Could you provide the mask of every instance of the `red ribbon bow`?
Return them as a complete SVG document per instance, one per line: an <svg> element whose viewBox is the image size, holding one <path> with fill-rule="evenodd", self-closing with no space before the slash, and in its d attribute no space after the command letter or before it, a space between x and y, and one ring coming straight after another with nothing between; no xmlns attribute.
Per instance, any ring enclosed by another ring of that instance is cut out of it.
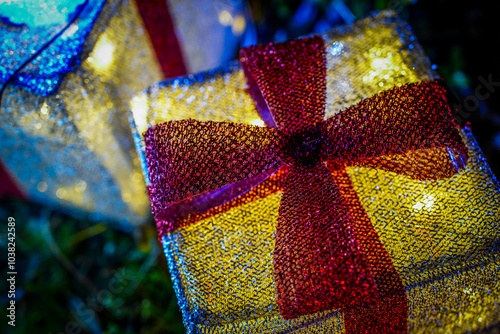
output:
<svg viewBox="0 0 500 334"><path fill-rule="evenodd" d="M241 50L242 62L253 98L268 128L222 122L202 122L188 120L164 123L150 128L145 135L152 207L161 235L175 228L171 218L173 205L202 194L212 194L237 189L241 194L245 182L254 185L279 169L283 170L283 180L274 256L274 274L280 312L286 319L325 310L343 308L347 332L356 332L391 328L395 331L406 331L406 299L401 281L360 202L344 168L351 165L374 167L405 174L418 179L433 179L450 176L457 172L457 161L466 162L467 151L456 128L445 120L448 109L444 88L436 81L402 86L370 97L325 121L326 61L323 41L319 36L284 43L255 46ZM208 201L206 195L198 204L202 205Z"/></svg>

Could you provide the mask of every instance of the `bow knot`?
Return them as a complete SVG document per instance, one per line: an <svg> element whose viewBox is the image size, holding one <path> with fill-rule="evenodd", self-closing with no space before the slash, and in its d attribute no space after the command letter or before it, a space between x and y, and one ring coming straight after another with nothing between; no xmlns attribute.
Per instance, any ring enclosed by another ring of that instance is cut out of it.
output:
<svg viewBox="0 0 500 334"><path fill-rule="evenodd" d="M324 133L323 123L320 124L309 129L297 132L281 131L281 157L286 164L290 165L294 164L306 167L315 165L317 163L321 160L321 156L324 140L323 141Z"/></svg>

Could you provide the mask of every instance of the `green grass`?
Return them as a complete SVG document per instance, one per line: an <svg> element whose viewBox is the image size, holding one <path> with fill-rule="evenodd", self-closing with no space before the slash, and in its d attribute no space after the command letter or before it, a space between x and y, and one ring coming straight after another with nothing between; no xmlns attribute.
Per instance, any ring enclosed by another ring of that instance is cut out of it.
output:
<svg viewBox="0 0 500 334"><path fill-rule="evenodd" d="M1 233L0 243L3 255L7 253L7 217L14 217L16 221L16 329L8 328L11 333L31 333L36 329L36 333L136 333L183 333L184 329L165 259L152 221L142 228L130 234L113 229L108 224L87 219L77 219L41 206L21 201L3 200L0 204L0 216L5 220ZM7 307L8 298L3 292L0 301L1 307ZM6 321L2 321L2 326L6 326Z"/></svg>

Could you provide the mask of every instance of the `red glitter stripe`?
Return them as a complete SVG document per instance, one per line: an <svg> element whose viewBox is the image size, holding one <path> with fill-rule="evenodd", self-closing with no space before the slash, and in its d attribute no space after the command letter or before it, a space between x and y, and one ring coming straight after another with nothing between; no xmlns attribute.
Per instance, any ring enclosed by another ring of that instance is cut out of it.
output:
<svg viewBox="0 0 500 334"><path fill-rule="evenodd" d="M363 207L348 175L344 167L331 173L340 187L340 191L346 203L353 218L354 232L361 248L365 254L376 254L376 256L368 256L367 260L377 285L380 299L358 307L348 307L343 309L346 334L373 333L401 333L407 331L408 304L403 284L389 256Z"/></svg>
<svg viewBox="0 0 500 334"><path fill-rule="evenodd" d="M352 161L380 154L380 140L373 140L376 122L369 122L364 134L361 126L357 126L367 115L383 117L389 126L391 118L364 108L364 104L390 107L391 99L382 94L373 99L365 100L326 123L327 133L316 125L323 120L325 104L325 66L323 41L318 38L308 38L291 42L251 47L242 51L245 72L259 88L279 129L283 129L292 133L290 142L294 159L294 173L289 173L280 206L274 258L275 275L280 311L286 319L331 308L343 308L346 333L379 333L406 331L407 305L402 282L360 202L343 166L331 175L315 157L317 150L324 161L326 157L336 157L340 165L350 161L345 156L352 155ZM414 145L404 145L401 152L388 147L384 150L391 155L406 152L410 148L420 148ZM378 297L373 296L371 277L367 271L372 274L377 286ZM365 150L366 145L355 140L365 141L375 145L372 150ZM416 128L427 134L426 128L415 122ZM328 154L327 150L340 151L342 154ZM443 115L432 113L435 109L429 108L431 114L438 118ZM325 148L314 144L318 141L325 143ZM422 147L434 147L423 140ZM358 242L353 245L349 242L353 237ZM450 131L450 142L456 143ZM339 130L335 129L336 122L341 125ZM340 256L338 249L347 256ZM420 115L427 116L425 110Z"/></svg>
<svg viewBox="0 0 500 334"><path fill-rule="evenodd" d="M164 74L165 78L169 78L184 75L188 72L185 65L182 52L177 38L173 21L168 9L167 0L136 0L137 6L154 48L156 56Z"/></svg>
<svg viewBox="0 0 500 334"><path fill-rule="evenodd" d="M0 192L0 197L14 197L23 199L27 199L23 193L17 185L13 180L7 171L7 170L2 161L0 159L0 185L1 183Z"/></svg>
<svg viewBox="0 0 500 334"><path fill-rule="evenodd" d="M289 130L293 132L308 130L313 126L323 121L325 107L326 85L326 60L324 50L324 40L319 36L314 36L284 43L272 43L265 45L250 46L241 50L242 67L248 80L252 97L257 98L257 106L261 113L265 107L261 100L260 96L257 92L261 91L261 96L265 100L279 130Z"/></svg>
<svg viewBox="0 0 500 334"><path fill-rule="evenodd" d="M250 188L244 193L240 187L234 187L234 189L226 189L214 197L206 193L197 196L191 197L171 206L166 210L155 216L157 224L159 237L160 241L164 235L177 229L188 226L197 222L228 211L231 209L266 197L282 190L282 180L285 173L283 167L265 179L261 182L257 184L251 182L246 185ZM226 196L226 192L230 192L229 196Z"/></svg>
<svg viewBox="0 0 500 334"><path fill-rule="evenodd" d="M353 234L353 220L334 180L322 161L323 145L331 134L325 131L327 125L324 121L326 90L326 62L323 39L318 36L282 43L252 46L241 50L242 65L250 85L257 85L249 90L256 96L257 88L267 103L280 135L280 158L290 166L285 179L283 193L280 204L274 254L274 274L279 310L286 320L321 311L371 303L378 297L376 287L366 259Z"/></svg>

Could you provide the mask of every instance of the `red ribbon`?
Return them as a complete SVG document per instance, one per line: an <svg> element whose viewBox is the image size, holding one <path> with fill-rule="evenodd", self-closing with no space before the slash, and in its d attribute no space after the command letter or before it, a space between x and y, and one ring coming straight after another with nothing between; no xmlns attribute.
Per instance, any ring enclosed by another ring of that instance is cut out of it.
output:
<svg viewBox="0 0 500 334"><path fill-rule="evenodd" d="M14 180L14 179L9 173L6 166L5 166L0 157L0 184L3 184L0 188L0 198L18 198L26 200L27 196L23 192Z"/></svg>
<svg viewBox="0 0 500 334"><path fill-rule="evenodd" d="M170 14L167 0L136 0L137 7L149 36L159 64L160 65L165 78L170 78L186 74L187 72L181 48L178 40L176 34L173 20Z"/></svg>
<svg viewBox="0 0 500 334"><path fill-rule="evenodd" d="M280 313L288 319L329 309L343 308L347 333L406 331L407 303L402 283L357 196L345 170L348 165L368 166L405 174L418 179L433 179L452 176L467 159L467 151L455 126L445 121L449 109L442 85L436 81L407 85L389 90L362 101L325 121L326 62L323 40L318 36L284 43L255 46L241 50L242 63L250 86L250 91L268 127L260 127L222 122L200 122L193 120L169 122L152 127L145 134L152 206L161 235L176 228L174 216L186 216L185 212L175 212L171 208L187 202L206 203L226 192L225 201L235 197L234 192L240 193L280 169L282 196L280 205L274 256L274 275Z"/></svg>

